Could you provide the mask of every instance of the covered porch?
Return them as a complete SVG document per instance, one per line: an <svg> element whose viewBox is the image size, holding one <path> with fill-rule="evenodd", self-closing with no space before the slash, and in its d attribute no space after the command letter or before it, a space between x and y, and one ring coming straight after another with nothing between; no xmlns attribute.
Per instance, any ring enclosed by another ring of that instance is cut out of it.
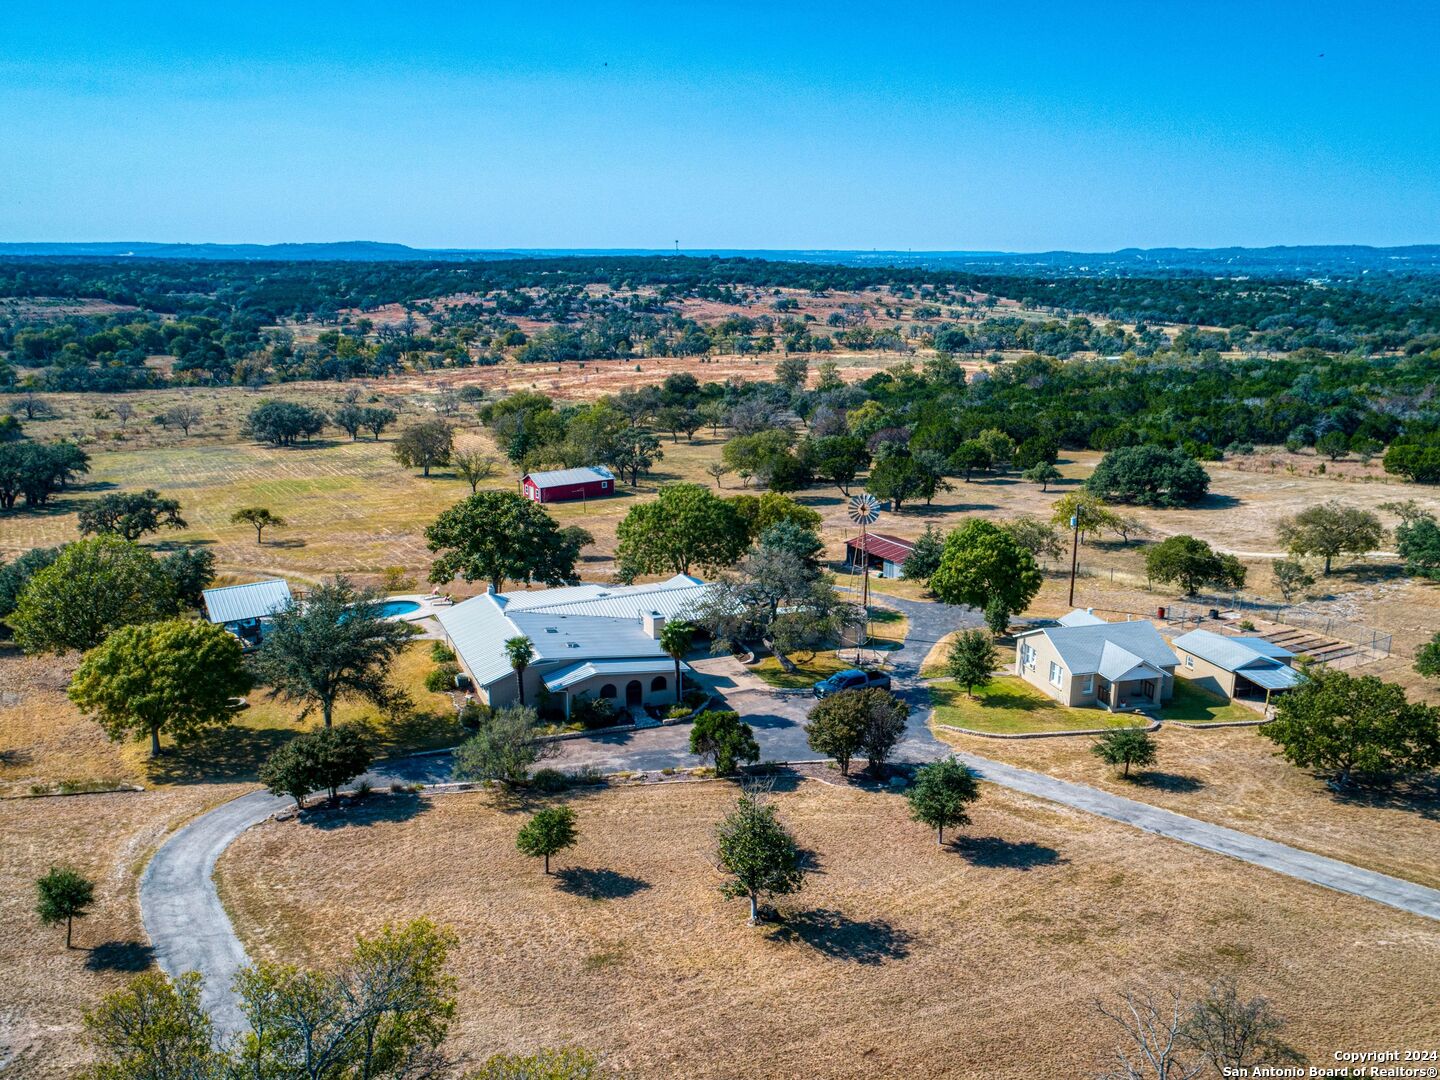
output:
<svg viewBox="0 0 1440 1080"><path fill-rule="evenodd" d="M663 706L673 704L677 698L674 680L675 662L667 657L657 658L590 660L562 667L545 675L544 686L550 693L563 697L565 718L569 720L572 702L581 698L604 698L610 700L618 712L634 712L650 705ZM682 678L694 675L688 664L681 662Z"/></svg>
<svg viewBox="0 0 1440 1080"><path fill-rule="evenodd" d="M1141 709L1146 710L1158 710L1164 702L1166 674L1162 670L1144 663L1113 679L1108 679L1103 676L1097 676L1096 698L1099 705L1112 711Z"/></svg>

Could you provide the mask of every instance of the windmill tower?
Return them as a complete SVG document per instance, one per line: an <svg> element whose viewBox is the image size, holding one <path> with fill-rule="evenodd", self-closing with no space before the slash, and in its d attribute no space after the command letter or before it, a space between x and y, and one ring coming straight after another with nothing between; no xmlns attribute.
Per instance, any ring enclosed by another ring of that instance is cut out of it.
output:
<svg viewBox="0 0 1440 1080"><path fill-rule="evenodd" d="M868 527L878 519L880 512L880 502L871 494L863 492L851 497L846 511L851 521L860 526L861 534L860 545L862 558L858 565L860 579L861 608L863 616L857 635L856 652L856 663L860 664L863 649L868 638L869 576ZM852 562L851 577L851 588L853 592L855 583L856 564Z"/></svg>

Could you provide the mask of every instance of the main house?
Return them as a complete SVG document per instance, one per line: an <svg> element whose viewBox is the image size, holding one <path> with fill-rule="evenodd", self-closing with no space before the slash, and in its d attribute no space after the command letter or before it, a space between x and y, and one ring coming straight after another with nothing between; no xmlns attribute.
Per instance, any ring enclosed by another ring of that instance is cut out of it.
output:
<svg viewBox="0 0 1440 1080"><path fill-rule="evenodd" d="M613 494L615 489L615 478L609 470L598 465L560 470L527 473L522 481L524 497L539 503L549 503L607 496Z"/></svg>
<svg viewBox="0 0 1440 1080"><path fill-rule="evenodd" d="M1228 636L1205 630L1197 629L1174 639L1174 648L1183 663L1182 674L1200 686L1233 699L1269 701L1273 693L1291 689L1303 681L1303 675L1291 666L1295 654L1259 636Z"/></svg>
<svg viewBox="0 0 1440 1080"><path fill-rule="evenodd" d="M665 704L675 701L674 661L661 650L658 637L667 620L689 618L709 586L701 580L682 574L660 583L622 587L593 584L506 593L487 592L436 613L446 638L483 701L496 708L518 701L517 680L503 643L521 635L532 641L535 657L523 673L526 703L536 703L542 688L563 698L566 716L574 699L607 697L621 710L649 704Z"/></svg>
<svg viewBox="0 0 1440 1080"><path fill-rule="evenodd" d="M1060 618L1058 625L1017 634L1016 675L1068 706L1097 706L1110 709L1156 708L1172 696L1178 659L1151 622L1145 619L1111 624L1088 611L1077 609Z"/></svg>

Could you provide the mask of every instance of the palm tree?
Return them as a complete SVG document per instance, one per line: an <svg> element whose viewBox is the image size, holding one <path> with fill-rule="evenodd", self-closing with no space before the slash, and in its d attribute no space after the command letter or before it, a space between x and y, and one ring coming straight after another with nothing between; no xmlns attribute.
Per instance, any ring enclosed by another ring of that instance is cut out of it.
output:
<svg viewBox="0 0 1440 1080"><path fill-rule="evenodd" d="M521 635L505 640L504 648L517 678L518 702L522 707L525 703L523 680L523 673L525 669L535 657L534 645L527 636Z"/></svg>
<svg viewBox="0 0 1440 1080"><path fill-rule="evenodd" d="M675 682L676 704L680 704L682 700L681 658L690 651L695 630L692 624L683 622L667 622L661 627L658 640L663 651L673 659L675 668Z"/></svg>

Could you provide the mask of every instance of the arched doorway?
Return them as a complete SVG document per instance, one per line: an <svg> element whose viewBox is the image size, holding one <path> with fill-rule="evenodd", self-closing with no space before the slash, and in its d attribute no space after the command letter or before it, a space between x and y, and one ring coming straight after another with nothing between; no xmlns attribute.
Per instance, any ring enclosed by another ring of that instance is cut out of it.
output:
<svg viewBox="0 0 1440 1080"><path fill-rule="evenodd" d="M631 680L626 687L626 694L625 699L627 707L638 707L642 704L643 698L643 688L640 680Z"/></svg>

